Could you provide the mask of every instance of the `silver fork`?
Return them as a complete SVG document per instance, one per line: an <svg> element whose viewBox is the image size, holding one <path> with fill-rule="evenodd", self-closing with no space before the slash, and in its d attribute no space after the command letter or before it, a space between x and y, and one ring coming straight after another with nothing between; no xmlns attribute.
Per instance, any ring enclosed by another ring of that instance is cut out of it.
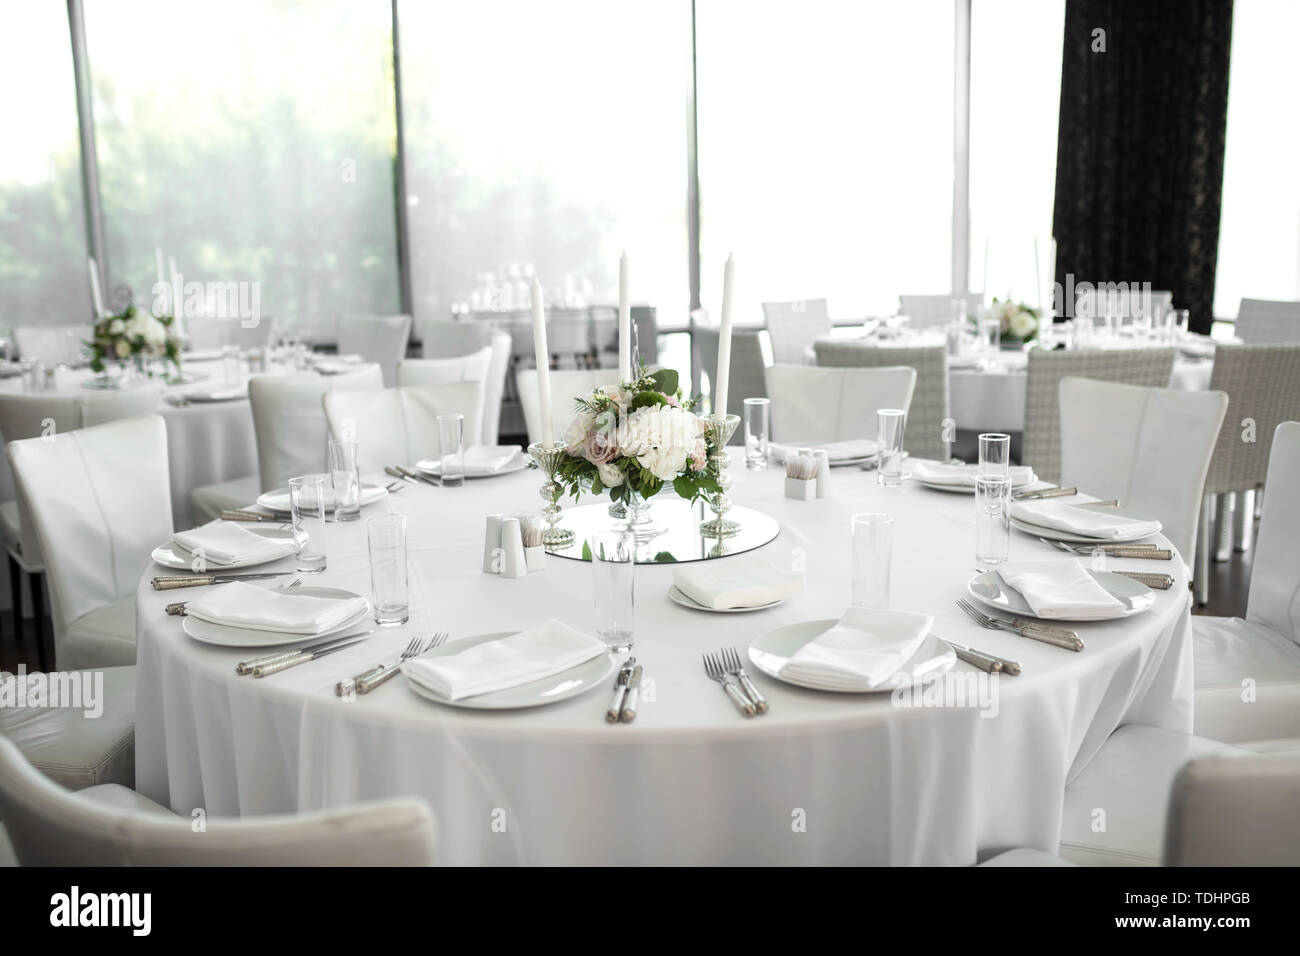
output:
<svg viewBox="0 0 1300 956"><path fill-rule="evenodd" d="M719 683L733 703L744 717L752 718L756 712L754 707L741 691L736 686L732 684L717 657L712 654L703 654L704 667L709 678Z"/></svg>
<svg viewBox="0 0 1300 956"><path fill-rule="evenodd" d="M399 672L401 663L419 655L443 643L448 638L448 632L437 632L429 639L413 638L397 659L390 664L382 664L350 679L353 688L357 694L366 694L387 682ZM348 691L347 680L336 685L336 694L343 697Z"/></svg>
<svg viewBox="0 0 1300 956"><path fill-rule="evenodd" d="M1016 619L1010 620L986 615L965 599L960 599L955 602L975 623L984 628L1008 630L1023 636L1056 646L1075 651L1082 651L1084 644L1073 631Z"/></svg>
<svg viewBox="0 0 1300 956"><path fill-rule="evenodd" d="M1113 557L1159 560L1172 560L1172 550L1162 549L1153 544L1113 544L1091 545L1077 544L1040 537L1040 540L1052 545L1063 551L1080 556L1094 556L1100 553Z"/></svg>
<svg viewBox="0 0 1300 956"><path fill-rule="evenodd" d="M186 608L189 601L173 602L165 606L166 614L170 616L185 616L187 613ZM286 590L294 588L300 585L302 581L302 577L297 577L293 581L278 588L278 590Z"/></svg>
<svg viewBox="0 0 1300 956"><path fill-rule="evenodd" d="M757 714L764 714L768 712L769 707L768 703L755 686L744 670L737 650L733 647L723 649L721 653L723 663L727 673L735 677L752 703Z"/></svg>

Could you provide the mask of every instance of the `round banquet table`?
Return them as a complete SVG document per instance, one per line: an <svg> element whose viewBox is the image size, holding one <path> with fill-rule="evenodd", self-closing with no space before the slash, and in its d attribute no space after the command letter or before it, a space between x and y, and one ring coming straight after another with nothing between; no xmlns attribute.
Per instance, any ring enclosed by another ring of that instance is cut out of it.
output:
<svg viewBox="0 0 1300 956"><path fill-rule="evenodd" d="M807 592L770 610L710 615L670 602L671 566L637 566L635 655L644 667L646 697L633 724L607 725L608 687L537 709L489 712L443 707L416 696L402 676L352 701L335 696L334 683L398 652L414 635L446 630L455 638L522 628L553 616L589 633L593 626L592 567L583 562L548 555L544 571L513 580L480 572L485 514L535 508L540 477L530 470L449 489L413 484L366 509L407 514L412 620L400 628L379 629L358 646L260 680L235 675L234 664L263 653L197 643L162 609L177 593L152 591L147 570L138 590L137 788L180 814L251 815L335 807L373 798L412 795L426 799L438 819L440 861L449 864L971 864L984 852L1014 845L1056 850L1064 788L1119 725L1136 722L1190 733L1192 716L1190 597L1181 560L1161 564L1176 580L1148 612L1127 620L1076 625L1087 649L1076 653L973 625L953 603L973 574L973 499L914 486L881 489L870 472L836 469L832 499L786 500L781 471L748 472L733 454L734 500L779 519L781 534L758 553L807 568ZM935 614L937 634L1023 663L1023 675L996 681L992 707L908 706L887 694L833 694L791 687L747 668L772 707L769 714L746 721L701 669L701 651L746 644L768 629L805 620L839 617L850 595L850 514L878 510L895 516L892 606ZM364 521L327 526L329 566L315 581L369 594ZM1012 531L1012 558L1061 556L1038 540ZM291 571L292 559L269 566Z"/></svg>

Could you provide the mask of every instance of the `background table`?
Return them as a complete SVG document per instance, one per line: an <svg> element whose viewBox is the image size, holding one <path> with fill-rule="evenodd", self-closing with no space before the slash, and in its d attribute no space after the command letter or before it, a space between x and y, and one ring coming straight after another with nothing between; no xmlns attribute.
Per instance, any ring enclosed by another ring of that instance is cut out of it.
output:
<svg viewBox="0 0 1300 956"><path fill-rule="evenodd" d="M409 515L412 617L408 626L376 632L365 644L262 680L235 676L234 663L255 654L198 644L161 610L176 592L153 592L144 576L138 594L137 784L140 791L187 816L198 806L217 816L293 812L406 793L427 799L439 819L439 857L449 864L706 864L970 864L981 851L1010 846L1057 848L1063 789L1117 726L1130 721L1190 732L1192 692L1189 593L1181 561L1160 565L1177 579L1150 611L1131 620L1078 625L1088 648L1080 654L974 626L953 604L973 572L973 500L912 485L883 490L868 472L836 469L834 498L800 503L784 498L781 471L746 472L735 454L733 497L780 519L783 533L760 553L807 569L808 593L770 610L730 616L689 611L668 600L671 566L638 567L635 654L644 666L647 698L634 724L609 726L602 717L610 696L605 689L533 711L475 712L438 706L416 696L401 678L353 702L335 697L334 683L401 649L413 634L449 629L453 638L521 628L552 616L589 631L593 627L592 567L550 556L545 571L512 581L480 572L485 514L535 508L539 475L529 471L449 489L411 485L366 511L393 509ZM800 620L839 617L850 595L849 515L870 509L895 515L893 605L935 614L935 633L1022 662L1024 675L999 681L996 717L969 708L897 706L888 695L838 695L794 688L756 673L755 680L772 705L769 715L746 721L702 671L700 654ZM364 522L329 526L329 568L318 581L369 593ZM1035 539L1013 532L1013 557L1060 555Z"/></svg>

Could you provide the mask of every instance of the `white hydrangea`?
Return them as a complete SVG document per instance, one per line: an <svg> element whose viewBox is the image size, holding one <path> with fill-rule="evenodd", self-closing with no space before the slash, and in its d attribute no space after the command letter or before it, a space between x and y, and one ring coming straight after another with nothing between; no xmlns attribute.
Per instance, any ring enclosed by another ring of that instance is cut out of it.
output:
<svg viewBox="0 0 1300 956"><path fill-rule="evenodd" d="M579 454L588 434L594 426L595 420L595 414L588 411L583 411L576 416L566 430L562 438L566 446L566 451L571 454Z"/></svg>
<svg viewBox="0 0 1300 956"><path fill-rule="evenodd" d="M625 456L634 457L641 466L663 481L671 481L683 471L703 428L703 423L693 414L675 406L653 406L634 410L627 418L620 437L620 446Z"/></svg>
<svg viewBox="0 0 1300 956"><path fill-rule="evenodd" d="M605 487L609 488L616 487L624 483L625 478L623 472L616 466L612 464L602 464L597 466L598 473L601 481Z"/></svg>

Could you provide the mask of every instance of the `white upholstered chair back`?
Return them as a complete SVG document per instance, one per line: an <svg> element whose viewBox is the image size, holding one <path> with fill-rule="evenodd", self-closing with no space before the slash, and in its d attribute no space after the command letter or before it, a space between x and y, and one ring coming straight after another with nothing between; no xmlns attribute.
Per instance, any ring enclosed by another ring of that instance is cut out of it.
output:
<svg viewBox="0 0 1300 956"><path fill-rule="evenodd" d="M762 304L765 322L772 343L773 361L777 364L806 364L806 352L816 338L829 333L832 326L825 298L784 302L766 302Z"/></svg>
<svg viewBox="0 0 1300 956"><path fill-rule="evenodd" d="M1190 567L1194 554L1201 500L1211 455L1229 402L1225 393L1150 388L1068 377L1060 382L1061 485L1074 486L1099 498L1118 498L1122 506L1160 519L1166 535Z"/></svg>
<svg viewBox="0 0 1300 956"><path fill-rule="evenodd" d="M338 390L361 390L378 391L383 388L382 373L377 365L367 365L355 371L333 376L302 375L298 376L254 376L248 385L258 452L260 483L263 491L284 487L291 477L324 471L326 462L327 427L321 401L323 394Z"/></svg>
<svg viewBox="0 0 1300 956"><path fill-rule="evenodd" d="M421 358L428 359L455 358L473 353L489 346L493 327L485 321L457 321L442 319L425 319L420 324Z"/></svg>
<svg viewBox="0 0 1300 956"><path fill-rule="evenodd" d="M482 427L484 444L495 445L499 437L501 410L504 400L508 372L511 364L513 341L511 334L482 322L468 321L427 320L422 326L422 357L426 360L464 357L489 346L492 356L484 381L484 411Z"/></svg>
<svg viewBox="0 0 1300 956"><path fill-rule="evenodd" d="M338 325L337 347L339 354L356 354L362 356L365 361L377 363L382 369L385 387L390 387L396 383L396 366L406 355L412 324L411 315L355 315L340 317Z"/></svg>
<svg viewBox="0 0 1300 956"><path fill-rule="evenodd" d="M26 498L45 562L54 622L56 658L64 625L94 609L134 593L140 576L150 563L152 549L170 539L173 531L166 428L160 415L146 415L59 434L11 442L7 450L20 495Z"/></svg>
<svg viewBox="0 0 1300 956"><path fill-rule="evenodd" d="M1300 301L1278 301L1242 298L1235 326L1235 333L1247 344L1269 344L1300 343Z"/></svg>
<svg viewBox="0 0 1300 956"><path fill-rule="evenodd" d="M93 337L91 325L68 324L47 326L22 326L13 328L13 338L21 357L36 359L49 367L59 364L75 364L86 358L85 343Z"/></svg>
<svg viewBox="0 0 1300 956"><path fill-rule="evenodd" d="M826 368L777 364L766 370L767 394L771 401L771 433L773 440L785 443L820 443L877 436L877 410L884 408L909 409L916 380L916 371L909 367L857 368Z"/></svg>
<svg viewBox="0 0 1300 956"><path fill-rule="evenodd" d="M1274 433L1257 544L1252 564L1247 619L1263 626L1300 644L1300 502L1300 429L1300 421L1281 423Z"/></svg>
<svg viewBox="0 0 1300 956"><path fill-rule="evenodd" d="M908 317L910 328L929 328L946 326L952 319L952 302L955 296L940 294L924 294L922 295L900 295L900 313ZM977 316L982 306L983 293L970 293L965 296L966 315L973 318Z"/></svg>
<svg viewBox="0 0 1300 956"><path fill-rule="evenodd" d="M435 824L427 805L415 800L380 800L329 811L238 820L210 819L202 832L194 832L190 818L177 816L156 805L149 806L125 788L107 784L79 794L65 789L36 770L13 743L0 736L0 811L20 865L80 867L152 866L428 866L434 862Z"/></svg>
<svg viewBox="0 0 1300 956"><path fill-rule="evenodd" d="M185 319L185 326L189 348L197 350L207 350L229 346L235 346L242 349L254 349L268 347L271 343L276 323L269 317L259 317L255 324L245 325L244 320L236 317L206 316Z"/></svg>
<svg viewBox="0 0 1300 956"><path fill-rule="evenodd" d="M438 414L458 413L465 416L464 429L466 446L471 435L479 434L478 410L482 407L482 382L466 381L426 387L398 387L375 391L332 391L324 396L323 403L331 437L357 439L359 464L362 472L382 473L386 466L412 467L420 459L436 457L439 452Z"/></svg>
<svg viewBox="0 0 1300 956"><path fill-rule="evenodd" d="M457 382L473 381L483 383L484 407L477 410L477 416L480 423L480 434L465 436L466 445L486 443L481 431L490 417L500 421L500 392L496 393L497 407L493 409L487 406L487 393L493 356L492 346L486 346L476 352L459 357L432 359L407 359L399 363L397 370L397 385L418 387L442 385Z"/></svg>
<svg viewBox="0 0 1300 956"><path fill-rule="evenodd" d="M575 400L598 387L616 385L618 377L616 369L590 369L586 370L550 370L553 437L558 441L576 415ZM542 441L543 434L536 369L520 369L515 376L529 442Z"/></svg>

